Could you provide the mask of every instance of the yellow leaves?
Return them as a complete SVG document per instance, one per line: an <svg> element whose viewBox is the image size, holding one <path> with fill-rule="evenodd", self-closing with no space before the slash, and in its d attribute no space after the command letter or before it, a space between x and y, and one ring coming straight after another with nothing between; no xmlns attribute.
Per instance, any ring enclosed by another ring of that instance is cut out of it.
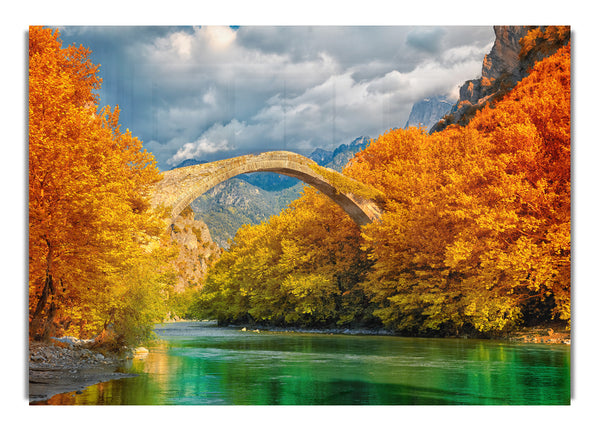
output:
<svg viewBox="0 0 600 431"><path fill-rule="evenodd" d="M88 330L98 324L98 319L106 319L98 307L115 288L113 276L130 269L129 262L145 258L146 252L139 240L146 232L155 232L160 222L148 213L147 197L143 194L150 183L160 178L152 156L141 151L141 143L129 133L124 135L119 132L118 111L105 108L98 115L94 90L98 88L101 80L95 75L97 68L89 60L89 50L74 47L62 48L57 32L37 27L30 27L29 94L29 202L30 280L38 280L43 276L50 243L52 250L52 276L67 286L65 296L55 299L57 306L62 307L59 318L77 320L76 314L85 308L88 317L81 325L88 325Z"/></svg>
<svg viewBox="0 0 600 431"><path fill-rule="evenodd" d="M520 56L522 58L532 53L539 52L546 55L553 47L560 46L564 41L569 39L570 35L570 26L547 26L543 31L539 26L529 31L527 35L520 40L521 47Z"/></svg>
<svg viewBox="0 0 600 431"><path fill-rule="evenodd" d="M458 267L461 262L468 260L471 258L474 247L473 243L462 240L459 239L446 248L445 252L445 256L444 263L447 267L452 268Z"/></svg>
<svg viewBox="0 0 600 431"><path fill-rule="evenodd" d="M492 295L484 295L477 298L473 298L464 309L464 314L469 317L474 328L483 333L494 331L503 331L505 327L513 325L521 316L520 310L516 305L513 298L500 297Z"/></svg>
<svg viewBox="0 0 600 431"><path fill-rule="evenodd" d="M293 301L295 305L294 310L300 315L313 315L317 320L324 321L332 317L335 310L334 303L330 300L334 294L339 293L335 285L335 281L329 276L321 274L295 274L287 276L282 284L282 288L296 297Z"/></svg>
<svg viewBox="0 0 600 431"><path fill-rule="evenodd" d="M569 220L550 227L546 235L546 238L551 249L554 254L567 257L570 257L571 231L570 232L571 225Z"/></svg>
<svg viewBox="0 0 600 431"><path fill-rule="evenodd" d="M205 310L198 315L230 321L249 314L254 320L275 323L307 324L313 322L334 321L340 318L339 299L345 288L349 288L348 279L352 279L358 271L358 261L365 258L358 244L360 239L358 227L330 200L312 188L307 186L302 197L293 202L287 210L258 226L246 226L239 230L230 249L210 271L203 291L198 300L196 309L200 310L200 303ZM219 292L211 304L207 304L202 296ZM344 303L353 304L360 299L360 295L354 295Z"/></svg>
<svg viewBox="0 0 600 431"><path fill-rule="evenodd" d="M295 239L282 238L281 243L281 256L278 264L287 269L291 269L295 270L305 268L314 258L314 251L310 250L306 251L306 249L297 243Z"/></svg>
<svg viewBox="0 0 600 431"><path fill-rule="evenodd" d="M568 47L536 65L533 72L492 108L484 108L465 128L453 127L430 136L416 130L396 130L383 135L354 159L347 171L357 179L375 186L386 194L388 201L381 222L363 228L364 250L370 250L369 258L377 261L363 286L373 293L381 310L376 313L391 324L396 319L404 320L400 327L419 326L433 328L440 322L460 326L466 321L483 331L501 329L520 318L521 306L531 299L531 293L552 296L556 304L554 311L564 318L569 288L570 248L569 224L570 218L570 85ZM436 298L463 298L441 307ZM430 289L438 289L433 296Z"/></svg>
<svg viewBox="0 0 600 431"><path fill-rule="evenodd" d="M356 156L345 169L345 174L384 193L387 200L381 221L365 226L360 233L339 210L310 188L289 209L258 228L243 228L236 237L236 243L209 276L210 285L221 292L220 304L235 304L236 310L223 314L239 316L247 311L253 318L300 322L305 314L313 319L338 313L339 322L348 322L357 312L348 310L333 311L331 297L348 307L350 296L364 308L365 297L372 300L373 314L385 325L414 333L436 331L455 334L457 330L499 331L517 324L521 318L550 319L553 314L530 315L536 304L546 300L555 306L551 313L568 320L570 301L570 56L567 48L536 65L532 73L493 107L482 109L466 127L453 127L432 135L416 128L389 131ZM250 306L239 299L250 296Z"/></svg>

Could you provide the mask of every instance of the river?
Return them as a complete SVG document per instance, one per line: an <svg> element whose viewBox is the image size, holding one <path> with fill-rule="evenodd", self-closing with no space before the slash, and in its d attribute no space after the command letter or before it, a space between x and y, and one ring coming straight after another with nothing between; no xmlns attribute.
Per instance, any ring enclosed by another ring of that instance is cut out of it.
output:
<svg viewBox="0 0 600 431"><path fill-rule="evenodd" d="M138 377L115 380L94 385L79 393L60 394L49 400L47 404L104 405L564 405L570 403L570 346L511 343L507 341L411 338L388 336L242 331L232 328L221 328L207 322L178 322L158 326L156 330L159 340L150 347L148 356L131 360L123 371L137 373Z"/></svg>

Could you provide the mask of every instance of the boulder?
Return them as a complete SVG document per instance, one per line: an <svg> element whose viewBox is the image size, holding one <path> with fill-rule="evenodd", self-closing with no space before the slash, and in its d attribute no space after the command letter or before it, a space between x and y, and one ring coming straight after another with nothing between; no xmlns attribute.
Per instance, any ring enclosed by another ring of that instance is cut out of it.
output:
<svg viewBox="0 0 600 431"><path fill-rule="evenodd" d="M148 355L149 353L148 349L147 349L144 347L138 347L133 350L134 357L141 358L142 358Z"/></svg>

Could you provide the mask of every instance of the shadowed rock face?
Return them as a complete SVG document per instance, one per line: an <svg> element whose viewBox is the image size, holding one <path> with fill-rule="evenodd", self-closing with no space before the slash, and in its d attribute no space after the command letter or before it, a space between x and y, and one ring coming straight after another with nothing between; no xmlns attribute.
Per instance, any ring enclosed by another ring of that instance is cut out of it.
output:
<svg viewBox="0 0 600 431"><path fill-rule="evenodd" d="M553 54L562 46L570 42L570 31L546 40L540 39L536 40L536 47L528 53L522 54L521 39L526 36L528 32L536 28L542 32L546 31L550 27L544 26L494 26L496 38L490 53L486 55L483 61L481 78L466 81L460 89L459 101L451 108L449 115L437 123L430 129L430 133L438 132L453 124L466 125L478 110L502 97L527 75L536 62Z"/></svg>
<svg viewBox="0 0 600 431"><path fill-rule="evenodd" d="M283 151L275 151L252 155L242 156L210 163L179 168L164 172L164 177L156 186L152 193L151 202L154 207L163 206L172 208L170 215L171 221L177 217L183 209L199 196L221 182L241 174L255 172L273 172L297 178L304 182L313 186L338 204L358 225L364 225L380 217L381 209L374 201L349 192L341 192L334 183L337 181L344 184L353 183L361 188L365 186L331 169L323 168L315 169L316 163L305 157L295 153ZM320 172L326 172L327 178L320 173Z"/></svg>
<svg viewBox="0 0 600 431"><path fill-rule="evenodd" d="M406 129L410 127L422 127L428 130L440 120L443 116L449 112L453 105L452 103L447 101L445 97L440 95L427 98L417 102L413 106L406 124L404 128Z"/></svg>

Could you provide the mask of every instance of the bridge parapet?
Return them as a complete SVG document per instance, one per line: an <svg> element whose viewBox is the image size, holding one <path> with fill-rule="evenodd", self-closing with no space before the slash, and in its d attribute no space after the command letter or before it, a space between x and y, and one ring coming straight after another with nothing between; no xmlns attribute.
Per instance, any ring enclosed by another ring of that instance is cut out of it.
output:
<svg viewBox="0 0 600 431"><path fill-rule="evenodd" d="M295 153L284 151L275 151L242 156L208 163L179 168L164 172L164 177L154 188L151 199L151 204L156 207L162 205L171 208L171 222L195 199L221 182L241 174L255 172L273 172L297 178L315 187L343 208L357 224L363 225L379 219L382 211L377 201L382 198L382 193L374 189L333 170L318 166L314 161Z"/></svg>

